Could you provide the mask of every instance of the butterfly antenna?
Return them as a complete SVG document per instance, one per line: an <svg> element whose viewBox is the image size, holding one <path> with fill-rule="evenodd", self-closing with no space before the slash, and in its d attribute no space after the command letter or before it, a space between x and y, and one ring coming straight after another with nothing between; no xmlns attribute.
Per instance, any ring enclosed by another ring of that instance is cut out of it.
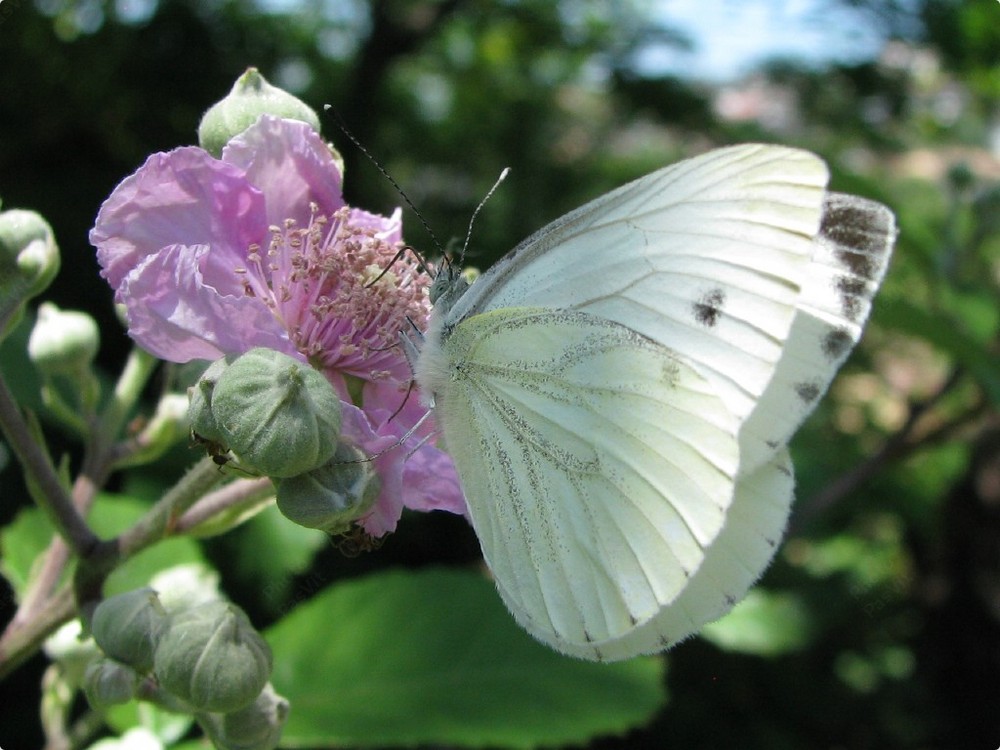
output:
<svg viewBox="0 0 1000 750"><path fill-rule="evenodd" d="M463 264L467 249L470 243L473 226L478 215L488 201L508 175L510 171L510 167L505 167L491 188L475 209L470 219L466 237L459 258L459 267Z"/></svg>
<svg viewBox="0 0 1000 750"><path fill-rule="evenodd" d="M414 213L431 238L439 254L444 255L444 251L436 236L426 220L399 184L388 172L373 154L353 135L337 112L330 104L324 104L324 110L330 113L336 125L355 147L359 149L396 190L406 204ZM427 267L422 258L413 248L408 247L418 258L423 266Z"/></svg>
<svg viewBox="0 0 1000 750"><path fill-rule="evenodd" d="M414 248L408 244L403 244L383 270L371 281L364 285L366 289L372 287L386 275L395 263L401 259L407 252L411 253L417 260L417 267L419 271L433 277L433 272L421 254Z"/></svg>

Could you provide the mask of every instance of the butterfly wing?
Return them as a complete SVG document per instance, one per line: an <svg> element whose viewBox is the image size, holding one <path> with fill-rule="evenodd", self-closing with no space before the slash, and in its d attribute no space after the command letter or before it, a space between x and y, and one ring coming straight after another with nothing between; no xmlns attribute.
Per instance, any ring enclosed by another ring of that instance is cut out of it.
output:
<svg viewBox="0 0 1000 750"><path fill-rule="evenodd" d="M686 589L725 522L738 470L737 421L702 376L666 348L618 324L586 313L530 308L507 308L471 317L457 326L434 354L447 378L438 388L436 408L447 449L456 463L483 552L508 607L532 635L562 651L590 658L609 658L602 650L648 622ZM757 575L756 569L741 571L739 582L714 594L720 605L728 594L741 594ZM658 637L643 650L661 648Z"/></svg>
<svg viewBox="0 0 1000 750"><path fill-rule="evenodd" d="M859 334L892 245L891 213L874 203L825 194L826 166L810 153L773 146L741 146L716 151L653 173L576 210L535 234L488 271L449 310L437 308L416 371L423 392L434 394L448 449L456 461L475 526L499 590L515 616L535 636L564 652L587 658L620 659L665 647L728 610L766 567L784 527L792 495L792 472L783 446L819 396ZM587 382L564 378L562 365L599 372ZM639 384L645 398L618 392L622 379ZM655 379L658 367L683 374L677 381ZM609 344L596 345L608 325L617 332ZM519 367L534 362L531 376Z"/></svg>
<svg viewBox="0 0 1000 750"><path fill-rule="evenodd" d="M884 205L854 196L832 193L826 196L820 230L814 243L803 287L796 305L796 314L774 374L756 407L742 427L740 437L741 471L749 471L765 462L776 445L784 445L816 405L845 359L860 337L871 308L871 302L885 273L896 234L894 215Z"/></svg>
<svg viewBox="0 0 1000 750"><path fill-rule="evenodd" d="M750 472L741 472L736 480L725 524L720 533L705 551L704 562L676 599L662 609L649 621L641 624L616 641L601 645L600 658L608 661L633 657L639 654L663 650L698 631L703 626L727 613L741 599L770 563L785 528L793 497L794 481L791 462L786 449L781 449L766 463ZM571 647L562 651L583 658L592 658L585 648Z"/></svg>
<svg viewBox="0 0 1000 750"><path fill-rule="evenodd" d="M486 310L524 305L576 309L614 320L677 352L707 377L732 411L742 420L752 411L772 375L790 328L820 222L827 171L821 160L809 153L777 146L749 145L720 149L660 170L603 196L544 228L498 262L469 289L447 317L452 322Z"/></svg>

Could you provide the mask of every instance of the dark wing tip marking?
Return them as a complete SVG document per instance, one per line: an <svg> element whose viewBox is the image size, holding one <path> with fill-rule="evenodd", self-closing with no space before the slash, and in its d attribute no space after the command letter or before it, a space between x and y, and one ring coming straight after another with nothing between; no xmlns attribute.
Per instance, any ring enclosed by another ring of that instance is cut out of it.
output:
<svg viewBox="0 0 1000 750"><path fill-rule="evenodd" d="M819 234L832 242L838 248L837 259L849 270L862 278L873 280L879 275L882 259L886 254L886 248L892 241L895 231L892 213L876 202L834 193L828 195L825 204Z"/></svg>
<svg viewBox="0 0 1000 750"><path fill-rule="evenodd" d="M836 288L840 296L841 308L843 314L846 319L857 322L863 314L864 308L862 301L870 296L867 282L862 278L842 276L836 280Z"/></svg>
<svg viewBox="0 0 1000 750"><path fill-rule="evenodd" d="M699 323L707 327L714 327L717 323L725 303L725 292L720 288L714 288L704 294L693 306L693 312L695 320Z"/></svg>

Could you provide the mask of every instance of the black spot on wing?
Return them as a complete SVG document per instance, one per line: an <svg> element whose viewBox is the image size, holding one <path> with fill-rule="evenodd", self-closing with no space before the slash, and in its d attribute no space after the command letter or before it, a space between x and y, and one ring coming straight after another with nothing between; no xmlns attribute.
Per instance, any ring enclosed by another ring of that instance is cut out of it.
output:
<svg viewBox="0 0 1000 750"><path fill-rule="evenodd" d="M693 312L695 320L699 323L707 327L714 327L717 323L722 311L722 308L725 303L725 292L720 288L715 288L702 295L702 296L693 306Z"/></svg>
<svg viewBox="0 0 1000 750"><path fill-rule="evenodd" d="M800 400L804 403L808 404L816 400L821 394L820 388L817 384L808 382L803 382L795 385L795 391Z"/></svg>
<svg viewBox="0 0 1000 750"><path fill-rule="evenodd" d="M824 338L822 344L822 349L824 354L829 360L834 361L839 360L853 346L854 340L849 331L840 328L829 332Z"/></svg>

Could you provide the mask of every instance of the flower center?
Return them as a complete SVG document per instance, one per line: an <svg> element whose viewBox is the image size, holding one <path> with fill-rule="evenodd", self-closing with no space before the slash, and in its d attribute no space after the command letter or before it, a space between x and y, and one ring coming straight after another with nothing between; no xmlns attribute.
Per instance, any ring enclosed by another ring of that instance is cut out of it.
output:
<svg viewBox="0 0 1000 750"><path fill-rule="evenodd" d="M314 204L308 227L300 227L292 220L270 228L271 238L265 253L257 244L248 249L248 269L243 272L245 293L263 300L285 327L293 344L316 368L355 375L367 380L377 380L395 375L407 377L398 367L406 362L398 350L398 335L411 321L422 329L429 313L428 290L430 279L419 271L412 257L381 237L369 217L357 218L347 206L328 216L319 215Z"/></svg>

